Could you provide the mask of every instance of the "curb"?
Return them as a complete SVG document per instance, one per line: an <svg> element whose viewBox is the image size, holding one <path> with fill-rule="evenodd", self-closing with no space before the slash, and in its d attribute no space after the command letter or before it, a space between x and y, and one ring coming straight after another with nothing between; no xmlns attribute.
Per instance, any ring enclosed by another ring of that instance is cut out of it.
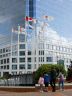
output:
<svg viewBox="0 0 72 96"><path fill-rule="evenodd" d="M39 90L39 88L31 87L26 87L14 86L0 86L0 91L4 91L13 92L38 92ZM65 90L70 89L72 89L72 85L65 85L64 88ZM48 90L51 91L51 87L49 85ZM56 87L56 90L58 90L58 87Z"/></svg>

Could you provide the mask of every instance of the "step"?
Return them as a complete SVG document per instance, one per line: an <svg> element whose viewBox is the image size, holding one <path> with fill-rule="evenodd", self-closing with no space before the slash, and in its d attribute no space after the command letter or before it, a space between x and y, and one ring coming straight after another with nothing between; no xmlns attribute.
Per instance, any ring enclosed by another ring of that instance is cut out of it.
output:
<svg viewBox="0 0 72 96"><path fill-rule="evenodd" d="M31 86L0 86L0 91L4 91L13 92L35 92L39 91L39 88L35 88L34 86L30 87ZM64 87L65 91L67 89L72 89L72 84L68 84L70 85L65 85ZM48 90L51 91L51 86L50 87L49 85ZM56 88L58 91L58 86Z"/></svg>

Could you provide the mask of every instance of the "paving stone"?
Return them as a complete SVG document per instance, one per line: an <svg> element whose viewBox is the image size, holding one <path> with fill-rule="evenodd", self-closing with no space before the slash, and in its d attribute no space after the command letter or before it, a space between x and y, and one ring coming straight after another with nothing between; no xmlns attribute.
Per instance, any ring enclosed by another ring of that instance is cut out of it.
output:
<svg viewBox="0 0 72 96"><path fill-rule="evenodd" d="M59 91L59 90L55 92L50 92L52 91L46 92L26 92L22 93L10 92L0 91L0 96L72 96L72 89L68 90L62 91Z"/></svg>

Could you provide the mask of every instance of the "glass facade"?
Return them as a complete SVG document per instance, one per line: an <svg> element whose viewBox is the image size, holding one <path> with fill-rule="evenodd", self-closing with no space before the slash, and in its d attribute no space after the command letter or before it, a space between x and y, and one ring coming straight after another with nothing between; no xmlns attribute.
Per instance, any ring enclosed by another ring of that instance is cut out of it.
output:
<svg viewBox="0 0 72 96"><path fill-rule="evenodd" d="M26 0L26 16L33 17L35 18L36 16L36 0Z"/></svg>
<svg viewBox="0 0 72 96"><path fill-rule="evenodd" d="M8 0L4 1L6 0L1 0L0 8L1 6L0 15L2 16L2 20L0 21L2 24L2 29L0 31L2 31L2 34L3 32L6 36L7 34L11 35L11 30L12 28L17 29L18 24L19 25L24 27L25 25L25 19L24 21L25 16L34 17L35 19L36 15L36 10L35 12L36 6L36 0ZM2 21L3 19L3 23Z"/></svg>

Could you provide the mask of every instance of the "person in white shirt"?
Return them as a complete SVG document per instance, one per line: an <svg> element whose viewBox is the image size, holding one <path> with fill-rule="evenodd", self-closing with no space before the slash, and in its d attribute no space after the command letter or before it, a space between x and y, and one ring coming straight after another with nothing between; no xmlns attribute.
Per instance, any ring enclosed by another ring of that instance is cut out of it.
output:
<svg viewBox="0 0 72 96"><path fill-rule="evenodd" d="M38 83L39 85L40 83L40 92L43 92L44 86L44 78L42 74L39 78Z"/></svg>
<svg viewBox="0 0 72 96"><path fill-rule="evenodd" d="M64 75L60 72L58 77L59 79L59 89L65 90L64 89Z"/></svg>

